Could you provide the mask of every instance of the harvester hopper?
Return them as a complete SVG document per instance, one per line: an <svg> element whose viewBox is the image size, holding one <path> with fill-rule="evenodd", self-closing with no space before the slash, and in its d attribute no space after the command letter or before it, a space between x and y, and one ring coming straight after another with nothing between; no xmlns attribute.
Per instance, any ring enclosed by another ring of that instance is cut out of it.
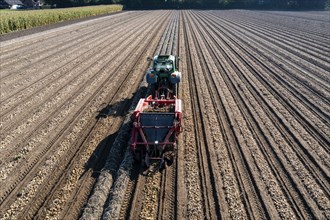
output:
<svg viewBox="0 0 330 220"><path fill-rule="evenodd" d="M152 99L152 95L144 99L140 99L140 100L132 116L134 122L132 134L131 149L134 154L135 160L140 162L143 161L148 168L152 163L159 163L160 168L163 164L165 159L171 160L176 149L176 142L178 134L181 132L181 120L182 116L181 107L181 99L175 99L168 100L164 99Z"/></svg>

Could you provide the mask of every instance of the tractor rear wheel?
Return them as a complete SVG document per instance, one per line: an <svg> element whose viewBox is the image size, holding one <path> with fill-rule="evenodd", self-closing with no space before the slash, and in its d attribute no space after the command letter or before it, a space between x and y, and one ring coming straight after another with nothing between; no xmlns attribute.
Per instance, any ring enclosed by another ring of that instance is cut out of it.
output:
<svg viewBox="0 0 330 220"><path fill-rule="evenodd" d="M178 92L179 84L173 84L172 87L172 96L176 96L177 97L178 96Z"/></svg>

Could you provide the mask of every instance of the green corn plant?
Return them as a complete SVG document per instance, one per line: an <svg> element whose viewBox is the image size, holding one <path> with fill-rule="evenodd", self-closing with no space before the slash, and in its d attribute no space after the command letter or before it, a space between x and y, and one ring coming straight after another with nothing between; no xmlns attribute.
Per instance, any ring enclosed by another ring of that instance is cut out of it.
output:
<svg viewBox="0 0 330 220"><path fill-rule="evenodd" d="M113 12L120 11L123 9L122 5L102 5L100 6L92 6L72 8L58 9L29 10L20 11L2 10L0 12L1 13L0 20L0 34L3 34L11 32L30 28L59 22L68 20L81 18L85 17L111 13Z"/></svg>

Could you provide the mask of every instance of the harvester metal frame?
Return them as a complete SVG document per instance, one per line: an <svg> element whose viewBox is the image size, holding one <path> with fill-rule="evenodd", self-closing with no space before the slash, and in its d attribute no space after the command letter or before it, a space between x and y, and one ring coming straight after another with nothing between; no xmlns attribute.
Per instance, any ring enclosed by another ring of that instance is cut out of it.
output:
<svg viewBox="0 0 330 220"><path fill-rule="evenodd" d="M131 145L130 146L135 156L135 160L140 161L144 158L145 164L149 167L151 161L160 160L162 165L164 161L164 153L168 152L172 152L176 150L176 145L177 137L181 130L182 108L180 99L152 99L151 95L148 97L140 100L132 116L134 122L133 125ZM144 114L149 115L156 120L157 116L163 116L167 117L172 118L171 125L162 126L162 125L151 125L146 126L141 123L141 116ZM153 129L154 132L157 132L157 129L161 130L168 129L164 139L155 141L149 141L147 135L147 129ZM174 112L142 112L147 108L151 106L151 108L159 106L174 106Z"/></svg>

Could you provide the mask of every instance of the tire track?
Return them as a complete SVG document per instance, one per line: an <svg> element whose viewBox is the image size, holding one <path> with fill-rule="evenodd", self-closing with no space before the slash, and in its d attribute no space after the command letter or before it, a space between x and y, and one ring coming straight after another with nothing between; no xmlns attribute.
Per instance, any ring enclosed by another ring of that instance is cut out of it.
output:
<svg viewBox="0 0 330 220"><path fill-rule="evenodd" d="M91 97L91 98L96 97L97 97L96 94L99 93L101 93L99 92L103 90L96 90L96 93L92 96ZM103 85L105 85L107 81L105 81L100 85L102 86L98 86L101 88L105 86ZM72 117L75 118L77 121L77 118L79 118L77 115L76 117ZM90 101L89 101L86 103L94 103ZM108 80L112 78L108 76ZM151 26L148 28L150 29L153 27ZM122 63L123 65L124 60L123 58ZM121 66L119 65L117 68L118 68ZM139 46L137 43L139 42L134 43L137 44ZM113 77L112 80L114 80ZM81 112L83 111L78 111ZM73 123L68 123L71 124ZM59 139L61 138L56 138ZM87 130L89 130L88 128ZM61 133L63 133L62 131ZM49 148L50 150L50 147ZM45 159L45 156L44 157Z"/></svg>
<svg viewBox="0 0 330 220"><path fill-rule="evenodd" d="M321 130L324 128L324 124L328 123L327 117L328 118L327 114L322 113L325 111L320 110L318 106L312 103L309 99L305 98L303 99L298 95L302 92L297 91L296 87L291 86L285 79L280 78L278 72L276 74L274 71L278 67L274 66L274 69L270 68L271 64L265 65L265 61L263 58L259 58L261 53L251 52L251 48L254 52L254 48L250 47L246 47L245 45L236 43L240 48L242 50L258 61L258 64L254 64L254 68L258 68L258 66L261 66L265 69L259 72L269 72L277 78L279 83L290 91L291 91L291 94L297 97L298 101L307 107L305 107L301 108L301 111L296 111L294 107L290 106L294 105L287 101L289 99L282 99L283 93L276 96L284 101L281 102L286 103L286 105L290 107L287 109L291 109L296 113L292 115L301 115L301 112L306 112L306 108L311 109L311 112L315 115L319 115L320 119L316 122L316 126L311 124L311 122L307 120L305 116L301 116L300 118L296 118L300 121L304 121L307 126L305 127L310 127L316 131L317 127ZM321 142L325 143L324 146L326 146L327 140L327 136L326 132L324 135L318 138ZM271 88L274 87L272 83L268 83L268 81L272 81L272 79L263 80L264 76L259 78L264 81L267 86ZM234 43L234 39L226 34L226 36L230 38ZM275 94L279 89L278 88L274 89ZM314 132L314 134L319 135L319 132ZM232 33L237 36L237 32ZM310 105L306 105L305 103L311 103ZM240 38L241 42L245 40ZM246 63L250 63L254 61L249 61ZM264 53L270 53L269 51ZM291 103L297 103L296 101ZM278 70L281 71L281 69ZM316 99L311 99L314 100ZM314 120L315 123L315 119Z"/></svg>
<svg viewBox="0 0 330 220"><path fill-rule="evenodd" d="M206 47L200 42L207 42L199 32L203 29L198 24L191 13L189 19L192 23L192 29L195 36L195 40L194 45L199 48L200 60L203 61L203 79L195 86L198 88L208 88L209 92L205 91L204 95L199 100L203 99L205 104L198 104L203 109L208 109L208 116L202 115L201 118L209 118L209 122L204 122L206 128L212 125L211 129L206 129L206 133L210 134L212 139L209 138L207 147L208 151L209 164L211 170L217 170L216 167L218 167L219 171L214 171L209 176L215 176L214 178L222 180L221 186L218 186L214 183L213 189L219 194L222 188L225 190L224 194L225 201L220 203L218 198L218 201L223 207L222 213L228 213L230 217L235 219L240 217L253 219L258 218L265 218L265 213L261 210L266 210L259 202L254 188L250 179L246 178L247 174L244 164L239 166L232 162L229 162L228 159L236 157L240 158L243 157L233 150L238 143L230 137L234 135L225 130L226 124L232 124L229 122L222 124L223 119L227 113L224 112L220 113L221 109L223 109L223 104L219 103L221 97L215 97L215 95L220 93L214 88L218 88L216 81L212 76L217 72L216 66L212 66L210 60L216 60L206 53L211 49ZM244 198L240 202L239 194ZM229 152L225 150L225 146L228 146ZM217 177L216 173L221 173L222 175ZM220 129L216 129L216 127L222 128L222 132ZM217 109L217 111L212 110L212 108ZM237 176L233 175L234 171ZM217 216L221 215L217 212ZM204 82L206 86L203 86Z"/></svg>
<svg viewBox="0 0 330 220"><path fill-rule="evenodd" d="M131 200L126 197L120 202L118 202L118 199L114 200L114 198L110 200L110 203L107 207L106 211L103 215L103 218L117 218L121 219L126 217L132 219L153 217L162 216L163 219L174 219L175 213L175 207L173 206L176 192L174 174L177 167L173 165L167 171L163 170L161 174L157 173L151 176L136 175L136 172L142 172L141 169L134 168L132 175L136 177L136 179L130 180L127 187L126 195L131 195ZM172 12L171 20L167 26L162 38L154 54L172 54L176 55L176 51L171 51L177 48L176 44L178 32L178 13ZM116 211L112 211L117 203L120 203L120 210L118 210L118 216L115 215ZM163 194L169 195L167 197ZM111 194L109 198L112 198Z"/></svg>
<svg viewBox="0 0 330 220"><path fill-rule="evenodd" d="M237 63L237 68L235 72L238 73L243 70L244 70L244 67L240 66L240 63L245 63L243 62L237 62L237 59L235 58L229 58L236 61L231 61ZM234 87L232 88L240 88L240 86L234 85L240 81L234 78L233 80L236 82L233 82ZM233 46L228 44L228 46L227 47L231 49L233 52L236 51L236 54L238 50L233 47ZM299 140L293 140L289 142L292 144L293 144ZM282 130L284 135L287 131L287 129L279 129ZM241 104L242 103L247 102L243 100L249 100L247 99L242 98ZM277 121L279 119L277 118L273 118L273 121ZM313 168L309 170L312 172L315 170L315 168ZM242 113L245 108L243 107L242 107L241 109ZM261 104L265 103L265 101L260 101ZM295 190L288 190L288 192L292 192ZM318 216L315 211L313 214L317 216ZM225 48L227 46L221 46L221 48ZM247 94L246 92L242 92L241 94ZM297 198L295 196L291 196L291 198ZM315 178L317 181L320 176L319 176L316 178ZM230 53L226 51L225 51L222 53ZM299 146L293 149L299 149ZM311 208L311 210L315 210L315 206L314 208ZM246 120L250 117L248 116L245 117L247 118ZM295 202L295 200L293 199L291 201ZM212 46L210 47L214 48L216 47ZM244 85L246 85L246 83L241 84ZM304 197L303 193L301 197ZM259 135L257 135L261 137L263 136ZM304 162L306 163L304 164L310 164L308 163ZM243 77L247 74L244 74ZM249 91L252 91L250 88ZM263 132L259 133L262 134L263 134ZM324 184L323 187L326 187ZM296 207L299 207L297 204ZM232 66L236 66L234 65L232 64ZM241 92L237 92L238 94ZM247 109L249 108L247 105ZM273 167L277 167L276 165ZM295 185L297 184L293 184L291 185ZM291 181L293 180L288 179ZM258 124L257 122L256 125ZM288 184L283 184L286 185Z"/></svg>
<svg viewBox="0 0 330 220"><path fill-rule="evenodd" d="M81 60L81 63L76 63L71 69L73 73L69 69L65 70L70 72L67 75L58 79L63 80L63 86L56 88L55 86L51 87L47 84L45 88L47 89L55 87L56 90L53 92L48 92L51 94L57 94L62 93L63 90L67 89L68 85L73 84L77 84L77 79L81 78L84 79L83 74L92 74L87 70L92 67L98 64L97 60L101 59L103 56L107 56L111 55L115 57L113 54L116 50L116 46L124 43L126 39L124 34L123 39L114 42L115 45L109 44L107 47L107 37L104 41L105 45L100 45L100 48L95 48L102 50L96 50L94 49L90 51L92 53L96 51L99 51L99 53L91 59L86 62L84 62L86 60ZM47 100L43 99L35 93L30 96L32 100L25 100L24 104L20 106L21 110L16 111L12 109L7 113L11 113L5 116L5 118L1 117L2 119L2 123L11 120L9 125L6 127L4 124L2 128L3 129L2 136L5 136L6 132L7 131L12 133L12 129L19 127L17 123L22 123L22 120L25 118L32 113L36 112L37 109L41 109L41 106L37 103L33 102L33 98L42 103L47 106L48 105L44 103L48 103L52 100L56 99L56 97L49 95ZM126 32L127 36L128 36L136 30L132 29L130 32ZM83 62L86 63L90 64L86 67L80 64ZM73 75L70 80L64 79L69 75ZM57 100L59 101L66 102L62 98ZM88 58L89 54L85 58L83 55L80 59ZM13 121L12 122L12 118L17 119L17 122ZM43 95L47 92L42 91L41 95ZM134 24L138 30L139 26ZM76 96L77 92L71 96ZM78 75L79 71L83 73ZM49 113L49 117L53 116ZM27 107L26 104L30 104ZM30 109L27 111L24 109ZM16 115L20 115L17 118ZM120 54L121 52L117 53ZM41 114L40 112L37 113Z"/></svg>
<svg viewBox="0 0 330 220"><path fill-rule="evenodd" d="M40 130L49 119L54 118L54 114L58 114L58 111L56 109L52 109L52 113L50 114L40 122L35 126L35 130L28 133L20 139L17 136L15 139L16 142L19 143L18 147L25 145L29 143L23 144L18 141L25 140L23 139L29 140L38 128L40 128ZM74 94L68 97L68 100L63 100L61 106L58 106L59 109L63 108L66 104L70 102L70 98L78 96L85 87L83 83L78 89L74 91ZM90 69L94 66L97 66L97 63L95 63L91 62L90 66L86 66L88 67L82 70L82 72L90 75L94 73L88 69ZM12 154L16 154L13 152L14 150L18 151L14 148L12 148L11 151L6 151L5 154L4 158L9 158L7 159L13 158L9 156ZM113 53L113 51L109 50L110 51L105 51L108 62L111 62L111 56L109 56L109 53ZM87 75L85 78L90 78L90 80L97 77L99 75L95 74L93 75L95 76L91 77ZM9 138L14 139L13 134L18 133L16 132L11 131ZM56 96L51 98L55 98L55 101L61 101L62 99L56 98ZM33 126L31 125L33 121L27 121L29 122L25 125ZM79 78L84 79L84 74L80 74ZM18 131L22 130L22 126L17 126ZM77 79L73 79L75 84L78 85L78 83ZM61 92L64 96L68 96L69 95L65 92ZM125 38L122 42L118 42L121 44L129 38ZM71 89L67 86L63 87L67 90ZM35 121L38 118L35 116L32 117ZM43 112L41 112L43 111L39 112L40 117L42 116ZM120 54L124 51L118 51L117 55L118 54ZM89 82L85 81L85 85L88 85ZM9 142L4 140L3 143L8 143ZM11 142L12 145L16 146L15 143ZM26 153L23 148L23 150L22 154ZM100 56L104 55L101 52ZM47 110L47 107L42 109ZM43 105L47 106L47 103ZM115 53L113 56L115 57ZM120 47L117 48L120 49ZM31 151L31 149L28 150ZM97 55L96 58L98 57Z"/></svg>
<svg viewBox="0 0 330 220"><path fill-rule="evenodd" d="M109 18L111 15L111 20L107 17L105 17L84 22L66 27L58 28L55 30L47 31L33 35L29 36L24 41L24 37L17 43L18 39L10 40L2 42L3 47L1 52L2 58L11 61L10 59L14 58L20 54L25 54L29 51L29 55L35 55L37 50L39 53L46 51L44 48L54 49L54 47L50 47L53 45L53 41L58 41L57 37L58 38L68 40L59 44L62 45L65 43L69 43L71 40L75 40L79 38L79 32L84 32L88 35L95 32L94 28L99 29L103 29L99 27L105 26L105 24L110 25L116 24L118 22L121 24L126 24L129 20L143 15L143 13L138 13L127 12L117 15L109 14ZM122 17L128 16L128 14L132 14L131 19L123 19ZM27 57L23 55L19 58ZM93 22L93 25L88 24ZM75 27L73 29L68 27ZM39 51L39 45L41 51ZM34 51L30 50L34 49Z"/></svg>
<svg viewBox="0 0 330 220"><path fill-rule="evenodd" d="M29 59L27 58L28 65L18 71L12 70L14 74L11 80L9 75L8 77L4 76L1 85L4 91L1 95L5 101L13 96L23 89L27 88L41 80L45 78L49 77L50 73L44 71L45 66L49 68L49 63L47 59L40 54L41 58L47 60L43 63L38 61L38 68L33 67L33 56L29 55ZM51 57L54 64L50 67L53 68L53 72L57 71L61 68L78 58L84 50L91 48L95 45L102 43L97 41L105 37L110 39L120 33L115 32L117 31L121 31L120 28L125 22L124 22L114 27L110 26L105 28L101 27L98 31L93 31L93 34L88 34L81 37L79 42L71 41L74 43L71 47L65 48L52 56ZM27 78L27 75L31 74L33 73L34 77L32 78ZM63 59L63 57L71 57L74 56L74 58L69 60L67 59ZM112 34L108 34L109 30L114 31ZM55 44L55 46L58 50L58 44ZM7 72L5 68L1 68L5 72ZM83 49L82 49L76 45L80 45ZM46 50L49 51L49 48L46 47ZM16 60L14 62L22 62ZM35 48L34 50L39 51ZM134 19L131 20L134 21ZM61 35L58 36L61 37Z"/></svg>

